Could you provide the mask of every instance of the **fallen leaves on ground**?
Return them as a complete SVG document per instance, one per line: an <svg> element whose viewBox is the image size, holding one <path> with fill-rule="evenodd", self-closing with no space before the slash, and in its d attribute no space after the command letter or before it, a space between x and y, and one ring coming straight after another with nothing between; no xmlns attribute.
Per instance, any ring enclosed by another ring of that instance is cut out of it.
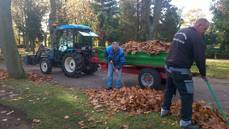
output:
<svg viewBox="0 0 229 129"><path fill-rule="evenodd" d="M70 118L67 114L66 116L65 114L64 119L69 119Z"/></svg>
<svg viewBox="0 0 229 129"><path fill-rule="evenodd" d="M53 78L51 76L47 75L45 75L33 72L29 72L27 75L27 76L29 80L34 82L37 83L49 82L53 80ZM6 70L2 69L0 69L0 80L4 80L8 78L8 74Z"/></svg>
<svg viewBox="0 0 229 129"><path fill-rule="evenodd" d="M0 98L2 99L6 99L7 98L13 100L17 99L18 98L18 94L14 93L13 91L7 90L1 90L2 85L1 87L0 85Z"/></svg>
<svg viewBox="0 0 229 129"><path fill-rule="evenodd" d="M5 70L1 69L0 70L0 80L4 80L8 78L8 74Z"/></svg>
<svg viewBox="0 0 229 129"><path fill-rule="evenodd" d="M155 112L159 112L160 110L163 98L163 93L162 91L158 91L151 89L141 89L136 87L126 88L128 87L124 87L118 90L116 89L110 91L103 89L90 89L86 90L86 93L89 97L90 102L94 107L95 110L98 110L104 107L114 112L123 111L127 112L131 115L135 115L144 113ZM224 121L219 114L215 107L211 107L207 106L204 102L197 102L193 104L193 122L196 123L201 126L202 129L227 129L227 127ZM172 115L178 116L180 115L181 103L180 101L174 101L171 107L171 111Z"/></svg>
<svg viewBox="0 0 229 129"><path fill-rule="evenodd" d="M6 113L8 111L4 110L0 112L2 114Z"/></svg>
<svg viewBox="0 0 229 129"><path fill-rule="evenodd" d="M123 50L127 53L130 53L135 54L137 52L143 52L147 54L159 54L161 52L168 52L168 51L170 47L170 43L164 42L157 40L152 40L143 42L130 41L122 45L121 47L125 49Z"/></svg>
<svg viewBox="0 0 229 129"><path fill-rule="evenodd" d="M216 108L212 108L208 106L206 106L206 104L202 102L197 103L193 104L193 118L194 122L198 123L202 128L207 129L226 129L227 127L223 119L220 115L220 114L217 110Z"/></svg>
<svg viewBox="0 0 229 129"><path fill-rule="evenodd" d="M35 123L40 123L40 120L38 119L33 119L32 122Z"/></svg>
<svg viewBox="0 0 229 129"><path fill-rule="evenodd" d="M8 119L2 119L3 123L4 122L8 121Z"/></svg>
<svg viewBox="0 0 229 129"><path fill-rule="evenodd" d="M122 124L121 129L129 129L129 126L127 125L123 125Z"/></svg>
<svg viewBox="0 0 229 129"><path fill-rule="evenodd" d="M203 101L199 101L201 102L195 102L193 105L193 113L192 118L194 123L196 123L202 127L200 128L207 129L227 129L227 127L223 119L218 111L215 107L206 106L207 104ZM173 103L171 107L171 113L174 115L178 116L180 115L181 103L180 101L177 101Z"/></svg>
<svg viewBox="0 0 229 129"><path fill-rule="evenodd" d="M53 81L52 80L53 78L51 76L47 75L40 74L38 73L37 73L32 72L28 73L28 79L36 83L40 83Z"/></svg>
<svg viewBox="0 0 229 129"><path fill-rule="evenodd" d="M78 123L81 129L83 129L87 128L84 123L84 121L82 121L78 122Z"/></svg>
<svg viewBox="0 0 229 129"><path fill-rule="evenodd" d="M5 114L8 115L10 115L15 112L13 110Z"/></svg>

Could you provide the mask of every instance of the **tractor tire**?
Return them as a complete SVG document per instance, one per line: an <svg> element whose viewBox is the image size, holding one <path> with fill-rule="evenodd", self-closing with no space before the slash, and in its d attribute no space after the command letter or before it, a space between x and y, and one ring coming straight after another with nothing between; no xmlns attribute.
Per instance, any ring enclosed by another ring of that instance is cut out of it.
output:
<svg viewBox="0 0 229 129"><path fill-rule="evenodd" d="M68 53L70 54L66 54L66 56L64 56L62 63L62 69L64 73L67 77L79 77L81 75L83 64L83 58L81 54L77 53Z"/></svg>
<svg viewBox="0 0 229 129"><path fill-rule="evenodd" d="M98 67L98 64L93 63L89 63L89 65L88 63L86 67L85 65L85 69L83 71L85 74L90 75L96 72Z"/></svg>
<svg viewBox="0 0 229 129"><path fill-rule="evenodd" d="M52 71L52 65L51 61L47 58L42 58L40 61L40 69L43 74L50 74Z"/></svg>
<svg viewBox="0 0 229 129"><path fill-rule="evenodd" d="M138 76L138 81L141 88L145 88L147 87L152 88L157 90L161 90L162 89L161 82L161 78L159 72L153 69L146 68L146 69L141 70Z"/></svg>

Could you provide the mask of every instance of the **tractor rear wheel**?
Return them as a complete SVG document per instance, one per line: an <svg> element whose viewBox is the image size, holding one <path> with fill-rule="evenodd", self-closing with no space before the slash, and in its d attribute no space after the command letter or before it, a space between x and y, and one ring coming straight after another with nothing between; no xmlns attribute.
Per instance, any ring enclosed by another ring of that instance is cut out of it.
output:
<svg viewBox="0 0 229 129"><path fill-rule="evenodd" d="M79 77L81 75L83 63L83 59L81 54L77 53L70 53L68 54L63 58L62 67L64 74L68 77Z"/></svg>
<svg viewBox="0 0 229 129"><path fill-rule="evenodd" d="M85 65L85 69L82 71L86 74L92 74L97 71L98 65L99 64L93 63L89 63L89 65L88 63L86 67Z"/></svg>

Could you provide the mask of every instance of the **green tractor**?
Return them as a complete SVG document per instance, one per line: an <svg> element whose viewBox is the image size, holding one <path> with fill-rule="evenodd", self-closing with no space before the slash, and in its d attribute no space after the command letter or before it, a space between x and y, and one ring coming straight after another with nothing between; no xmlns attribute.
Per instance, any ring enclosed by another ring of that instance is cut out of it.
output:
<svg viewBox="0 0 229 129"><path fill-rule="evenodd" d="M52 48L50 49L42 49L39 55L40 69L42 73L47 74L51 73L53 67L59 67L63 70L64 74L68 77L78 77L84 74L92 74L97 71L98 65L98 59L96 51L92 46L93 44L93 39L94 37L98 37L98 35L93 32L92 31L90 27L83 25L60 25L55 28L54 33L54 40L52 44Z"/></svg>

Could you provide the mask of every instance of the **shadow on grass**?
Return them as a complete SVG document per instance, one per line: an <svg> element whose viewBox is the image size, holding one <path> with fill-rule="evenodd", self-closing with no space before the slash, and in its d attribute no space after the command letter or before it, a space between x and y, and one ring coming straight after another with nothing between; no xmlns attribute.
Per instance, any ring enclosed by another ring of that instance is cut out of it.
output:
<svg viewBox="0 0 229 129"><path fill-rule="evenodd" d="M179 128L176 122L176 117L160 118L158 113L143 114L136 116L130 116L125 113L121 112L110 115L109 111L104 110L103 112L96 112L93 108L88 102L87 97L82 90L70 89L65 88L61 86L55 85L46 84L40 85L36 85L30 82L23 80L8 80L6 81L1 81L0 85L5 85L6 88L13 90L20 95L18 100L10 100L6 99L4 100L0 100L0 104L2 104L17 108L21 110L27 114L28 119L32 120L35 119L39 119L41 123L33 124L33 128L40 129L63 129L67 128L76 129L83 127L101 129L109 127L109 129L115 129L120 128L124 125L128 125L129 129L152 129L150 128L159 129L175 129Z"/></svg>

